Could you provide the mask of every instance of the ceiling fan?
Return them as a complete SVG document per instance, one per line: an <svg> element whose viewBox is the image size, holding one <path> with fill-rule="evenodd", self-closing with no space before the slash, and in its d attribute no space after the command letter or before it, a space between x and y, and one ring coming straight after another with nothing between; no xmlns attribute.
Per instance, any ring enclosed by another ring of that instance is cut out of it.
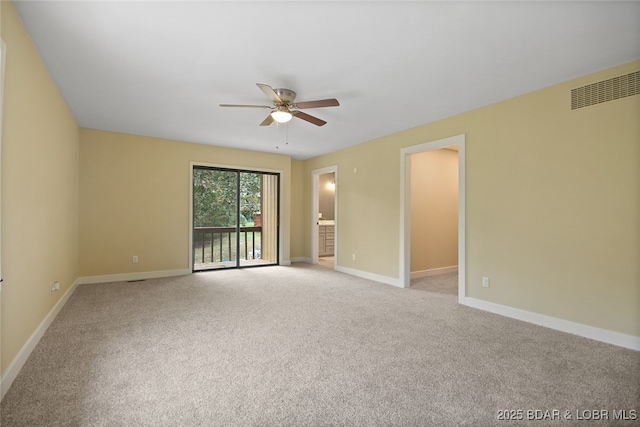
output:
<svg viewBox="0 0 640 427"><path fill-rule="evenodd" d="M259 108L265 108L271 110L270 114L260 123L260 126L267 126L274 122L285 123L296 117L321 127L328 122L298 110L313 108L340 106L339 102L335 98L312 101L295 102L296 93L289 89L282 88L274 89L270 86L265 84L258 83L256 84L269 98L273 102L273 106L263 105L219 104L222 107Z"/></svg>

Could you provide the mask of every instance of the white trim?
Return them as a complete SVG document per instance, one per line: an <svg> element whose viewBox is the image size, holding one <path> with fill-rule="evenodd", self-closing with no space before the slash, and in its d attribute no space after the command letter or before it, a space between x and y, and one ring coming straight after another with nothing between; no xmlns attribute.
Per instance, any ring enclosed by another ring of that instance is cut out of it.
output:
<svg viewBox="0 0 640 427"><path fill-rule="evenodd" d="M1 164L2 141L3 117L3 108L4 86L4 80L6 57L6 45L0 37L0 166ZM1 263L1 247L0 250L0 277L2 277L1 270L2 272ZM0 294L2 291L2 283L0 283ZM0 333L0 350L1 348L1 331ZM0 238L1 236L1 228L0 226ZM1 166L0 168L0 177L1 175ZM0 207L1 209L1 202ZM0 222L1 225L1 219Z"/></svg>
<svg viewBox="0 0 640 427"><path fill-rule="evenodd" d="M194 166L199 165L199 163L191 161L189 168L189 190L189 211L188 220L189 226L188 231L189 253L189 268L193 269L194 264L193 237L193 185L194 178L193 177Z"/></svg>
<svg viewBox="0 0 640 427"><path fill-rule="evenodd" d="M335 226L334 239L334 259L338 260L338 221L338 193L339 189L338 178L338 165L333 165L324 168L316 169L311 171L312 177L311 181L312 189L312 203L310 223L311 229L311 264L318 264L319 260L318 245L318 219L317 215L319 208L319 175L329 173L334 173L335 186L334 199L334 222ZM334 263L334 269L336 269L336 263Z"/></svg>
<svg viewBox="0 0 640 427"><path fill-rule="evenodd" d="M279 264L281 266L290 266L292 262L291 260L281 260Z"/></svg>
<svg viewBox="0 0 640 427"><path fill-rule="evenodd" d="M410 216L411 171L410 162L410 155L416 153L455 146L458 150L458 177L459 181L458 196L458 302L464 304L466 293L466 236L465 173L466 165L465 146L466 136L462 134L442 139L408 147L401 148L400 159L400 234L399 257L399 282L402 287L409 287L411 278L410 265L410 235L411 231Z"/></svg>
<svg viewBox="0 0 640 427"><path fill-rule="evenodd" d="M278 233L279 235L278 240L279 252L278 257L280 261L278 265L288 265L286 260L284 260L284 227L282 223L282 219L284 210L284 199L281 195L281 188L284 174L284 170L247 166L242 166L223 164L211 163L194 161L190 161L189 198L189 262L190 270L193 266L193 172L194 166L199 166L217 168L233 169L250 172L254 171L257 172L278 173L278 179L279 216Z"/></svg>
<svg viewBox="0 0 640 427"><path fill-rule="evenodd" d="M403 287L401 283L398 279L355 269L336 265L334 270L344 273L363 278L374 281L379 282L401 288Z"/></svg>
<svg viewBox="0 0 640 427"><path fill-rule="evenodd" d="M411 278L412 279L433 276L445 274L458 272L458 266L456 265L454 266L444 267L425 270L412 271L410 274Z"/></svg>
<svg viewBox="0 0 640 427"><path fill-rule="evenodd" d="M461 142L458 143L458 176L459 186L458 190L459 194L458 201L458 291L458 302L464 304L466 297L466 139L465 135L461 135Z"/></svg>
<svg viewBox="0 0 640 427"><path fill-rule="evenodd" d="M0 380L0 400L2 400L32 352L48 328L75 290L80 281L76 280L54 306L27 340L10 364L5 372L4 376Z"/></svg>
<svg viewBox="0 0 640 427"><path fill-rule="evenodd" d="M291 260L292 263L296 263L303 262L307 263L312 264L312 262L311 258L307 257L293 257Z"/></svg>
<svg viewBox="0 0 640 427"><path fill-rule="evenodd" d="M317 213L319 210L319 173L312 172L311 186L312 202L310 222L311 232L310 230L311 254L311 264L317 264L319 256L318 242L319 238L318 234L319 232L319 225Z"/></svg>
<svg viewBox="0 0 640 427"><path fill-rule="evenodd" d="M498 304L474 298L467 297L462 304L478 309L545 327L614 345L640 351L640 337L625 334L582 324L553 317L524 310Z"/></svg>
<svg viewBox="0 0 640 427"><path fill-rule="evenodd" d="M192 274L191 269L179 269L175 270L166 270L143 272L129 273L93 276L78 277L77 284L91 284L102 283L119 282L137 280L142 280L158 278L188 275Z"/></svg>
<svg viewBox="0 0 640 427"><path fill-rule="evenodd" d="M211 163L195 161L190 161L191 169L193 169L193 166L201 166L206 167L228 169L244 171L251 172L257 172L276 173L283 174L283 170L279 169L266 168L260 167L256 167L244 165L234 165L218 163Z"/></svg>

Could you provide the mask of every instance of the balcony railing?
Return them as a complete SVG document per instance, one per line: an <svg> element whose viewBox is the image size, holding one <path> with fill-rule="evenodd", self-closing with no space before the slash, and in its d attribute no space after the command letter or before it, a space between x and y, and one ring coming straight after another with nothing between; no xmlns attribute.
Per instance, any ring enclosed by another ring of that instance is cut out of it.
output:
<svg viewBox="0 0 640 427"><path fill-rule="evenodd" d="M235 261L238 252L241 260L261 259L261 248L262 226L257 227L239 227L240 239L240 252L237 251L237 235L238 229L235 227L198 227L194 228L194 264L201 264L231 261Z"/></svg>

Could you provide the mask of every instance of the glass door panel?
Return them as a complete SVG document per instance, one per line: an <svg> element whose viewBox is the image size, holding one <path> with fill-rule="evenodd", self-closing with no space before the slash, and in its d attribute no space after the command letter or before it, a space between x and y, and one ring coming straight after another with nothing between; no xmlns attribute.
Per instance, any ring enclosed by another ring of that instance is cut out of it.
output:
<svg viewBox="0 0 640 427"><path fill-rule="evenodd" d="M240 186L240 217L239 240L239 253L238 255L240 266L256 265L261 264L262 243L261 210L261 174L249 172L239 172Z"/></svg>
<svg viewBox="0 0 640 427"><path fill-rule="evenodd" d="M279 199L278 195L279 191L278 175L265 175L261 176L262 192L261 202L262 234L262 248L261 257L263 262L270 263L277 263L279 249L278 244L279 240L278 236L279 228Z"/></svg>
<svg viewBox="0 0 640 427"><path fill-rule="evenodd" d="M193 271L278 264L279 241L278 237L279 223L279 175L267 173L200 167L193 168Z"/></svg>
<svg viewBox="0 0 640 427"><path fill-rule="evenodd" d="M238 195L237 172L213 169L194 168L193 197L194 226L193 231L194 253L193 271L221 268L235 267L237 263L237 201Z"/></svg>

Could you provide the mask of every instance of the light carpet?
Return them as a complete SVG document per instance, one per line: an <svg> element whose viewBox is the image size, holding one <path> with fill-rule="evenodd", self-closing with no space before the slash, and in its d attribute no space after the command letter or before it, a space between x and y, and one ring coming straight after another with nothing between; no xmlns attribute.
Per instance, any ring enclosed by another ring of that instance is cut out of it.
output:
<svg viewBox="0 0 640 427"><path fill-rule="evenodd" d="M577 410L638 410L640 398L640 353L517 321L459 305L455 296L413 289L400 289L304 263L288 267L269 267L215 272L129 283L80 285L39 342L2 402L1 427L24 426L394 426L617 425L611 420L587 422L576 420ZM500 410L568 410L574 420L500 422ZM619 421L620 425L634 425L632 421Z"/></svg>
<svg viewBox="0 0 640 427"><path fill-rule="evenodd" d="M458 294L458 273L456 272L437 275L427 276L411 280L410 287L413 289L425 290L426 291L457 296Z"/></svg>

